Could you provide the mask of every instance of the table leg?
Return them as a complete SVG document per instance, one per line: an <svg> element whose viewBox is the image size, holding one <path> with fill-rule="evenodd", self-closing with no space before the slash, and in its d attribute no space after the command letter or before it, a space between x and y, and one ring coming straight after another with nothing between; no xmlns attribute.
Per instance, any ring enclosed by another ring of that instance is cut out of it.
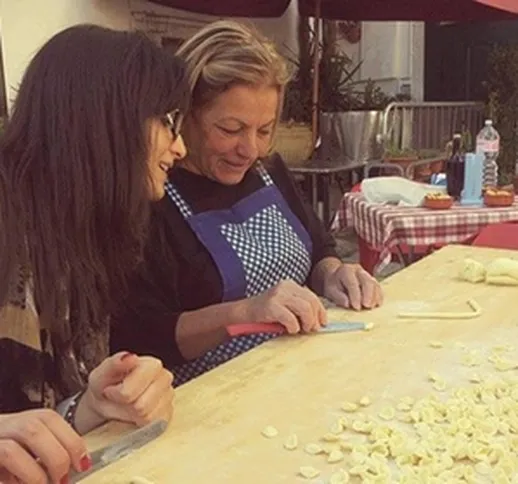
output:
<svg viewBox="0 0 518 484"><path fill-rule="evenodd" d="M331 222L330 217L330 183L329 176L324 174L322 177L322 187L323 209L323 222L327 230Z"/></svg>
<svg viewBox="0 0 518 484"><path fill-rule="evenodd" d="M369 246L369 244L362 238L358 235L359 254L360 264L369 274L373 275L376 267L379 261L379 257L380 253Z"/></svg>
<svg viewBox="0 0 518 484"><path fill-rule="evenodd" d="M335 177L339 187L342 195L347 191L348 186L352 186L352 184L350 180L349 180L346 182L344 182L344 180L341 175L342 174L339 174ZM352 177L348 177L351 179L352 179Z"/></svg>
<svg viewBox="0 0 518 484"><path fill-rule="evenodd" d="M410 255L410 260L405 254L399 244L394 247L395 249L396 254L398 257L400 261L405 267L411 264L411 257Z"/></svg>
<svg viewBox="0 0 518 484"><path fill-rule="evenodd" d="M316 213L318 214L318 178L316 175L312 174L310 175L309 175L311 182L311 203Z"/></svg>

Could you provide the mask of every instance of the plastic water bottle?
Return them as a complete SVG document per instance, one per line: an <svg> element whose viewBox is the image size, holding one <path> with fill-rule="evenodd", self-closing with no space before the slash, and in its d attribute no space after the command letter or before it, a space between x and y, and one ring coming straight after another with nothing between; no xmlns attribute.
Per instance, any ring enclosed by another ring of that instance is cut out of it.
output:
<svg viewBox="0 0 518 484"><path fill-rule="evenodd" d="M483 169L483 187L491 186L494 187L498 185L498 166L496 161L499 154L500 137L491 120L486 120L484 128L478 133L476 140L476 154L483 154L485 157Z"/></svg>

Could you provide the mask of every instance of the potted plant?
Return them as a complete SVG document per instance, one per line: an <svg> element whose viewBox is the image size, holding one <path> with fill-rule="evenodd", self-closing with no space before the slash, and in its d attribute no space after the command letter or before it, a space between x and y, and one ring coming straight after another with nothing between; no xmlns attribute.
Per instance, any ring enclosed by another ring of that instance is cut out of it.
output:
<svg viewBox="0 0 518 484"><path fill-rule="evenodd" d="M409 100L409 96L398 95L393 97L386 95L374 81L354 82L354 78L362 65L362 61L356 63L340 49L337 38L337 22L324 20L322 41L317 44L306 17L299 20L299 44L300 52L298 57L289 51L287 57L296 70L295 75L287 87L285 96L281 128L278 138L286 140L293 139L288 130L307 130L308 136L311 119L313 70L312 61L315 47L321 51L319 69L319 93L318 106L320 114L319 125L320 142L319 153L320 158L343 159L360 162L381 158L383 147L377 142L377 136L381 131L384 109L391 102L401 100Z"/></svg>
<svg viewBox="0 0 518 484"><path fill-rule="evenodd" d="M409 148L401 149L394 146L390 146L385 149L383 156L383 162L388 163L396 164L400 166L405 170L410 166L410 164L419 160L419 155L417 151Z"/></svg>
<svg viewBox="0 0 518 484"><path fill-rule="evenodd" d="M410 96L389 96L371 79L359 82L354 79L361 66L362 60L355 64L346 54L341 51L337 39L336 21L324 21L323 41L319 105L320 111L321 156L325 158L339 158L354 162L364 162L383 157L383 147L377 139L382 129L384 110L392 101L408 100Z"/></svg>
<svg viewBox="0 0 518 484"><path fill-rule="evenodd" d="M314 149L311 123L312 89L310 39L310 30L308 17L300 17L298 25L298 38L299 52L298 56L285 45L285 56L294 70L292 78L286 87L283 107L273 146L274 150L279 152L288 164L301 162L310 158Z"/></svg>
<svg viewBox="0 0 518 484"><path fill-rule="evenodd" d="M336 41L331 42L328 29L324 29L324 40L317 43L307 17L302 17L299 21L299 56L286 48L286 57L294 69L293 77L286 87L283 109L274 148L282 154L289 163L290 159L307 159L313 150L313 146L309 145L311 137L312 98L313 86L313 58L315 47L321 51L319 70L319 109L324 111L331 110L343 111L349 109L352 104L351 99L353 95L348 88L350 82L362 63L353 66L352 60L337 48Z"/></svg>

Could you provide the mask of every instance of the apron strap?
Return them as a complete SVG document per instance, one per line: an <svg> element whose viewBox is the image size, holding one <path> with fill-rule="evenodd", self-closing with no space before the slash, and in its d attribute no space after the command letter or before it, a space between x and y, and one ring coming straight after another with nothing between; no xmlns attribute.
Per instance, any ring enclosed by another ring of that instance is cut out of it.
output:
<svg viewBox="0 0 518 484"><path fill-rule="evenodd" d="M180 194L175 186L168 180L165 184L165 190L168 195L179 209L182 215L186 220L191 217L193 213L190 207Z"/></svg>
<svg viewBox="0 0 518 484"><path fill-rule="evenodd" d="M186 220L193 215L193 211L189 205L181 195L173 183L168 180L165 184L165 190L167 194L172 200L178 208L183 216ZM255 167L263 182L266 186L270 186L274 184L273 180L268 172L260 161L258 161Z"/></svg>
<svg viewBox="0 0 518 484"><path fill-rule="evenodd" d="M274 184L274 182L270 175L264 166L259 160L256 164L256 169L258 173L261 177L263 181L266 186L269 186Z"/></svg>

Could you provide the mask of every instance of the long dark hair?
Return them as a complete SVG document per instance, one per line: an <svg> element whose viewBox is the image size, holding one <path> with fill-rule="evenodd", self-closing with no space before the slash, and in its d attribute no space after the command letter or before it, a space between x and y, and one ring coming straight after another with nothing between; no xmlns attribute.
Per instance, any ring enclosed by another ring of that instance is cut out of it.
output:
<svg viewBox="0 0 518 484"><path fill-rule="evenodd" d="M125 292L129 275L140 257L147 228L149 206L146 121L177 108L185 110L190 101L182 62L141 34L118 31L90 25L79 25L62 31L48 41L29 64L19 88L13 111L0 143L0 305L7 303L9 287L20 267L28 267L32 278L36 303L43 323L57 333L70 333L61 316L71 300L74 320L73 337L86 325L98 326L104 321L114 297Z"/></svg>

